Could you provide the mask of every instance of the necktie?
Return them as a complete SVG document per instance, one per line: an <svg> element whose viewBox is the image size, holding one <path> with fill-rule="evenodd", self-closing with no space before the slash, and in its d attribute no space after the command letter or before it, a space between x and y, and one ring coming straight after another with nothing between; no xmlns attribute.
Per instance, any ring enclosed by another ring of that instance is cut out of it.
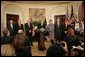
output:
<svg viewBox="0 0 85 57"><path fill-rule="evenodd" d="M28 24L30 28L30 24L28 22Z"/></svg>
<svg viewBox="0 0 85 57"><path fill-rule="evenodd" d="M11 24L11 28L13 29L13 24Z"/></svg>
<svg viewBox="0 0 85 57"><path fill-rule="evenodd" d="M58 26L59 28L59 24L58 22Z"/></svg>
<svg viewBox="0 0 85 57"><path fill-rule="evenodd" d="M21 28L21 24L19 24L19 28Z"/></svg>

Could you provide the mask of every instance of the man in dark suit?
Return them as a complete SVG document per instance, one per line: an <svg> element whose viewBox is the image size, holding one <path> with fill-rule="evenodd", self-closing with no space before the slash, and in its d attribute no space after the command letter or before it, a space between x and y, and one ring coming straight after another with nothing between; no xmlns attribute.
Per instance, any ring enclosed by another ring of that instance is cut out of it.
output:
<svg viewBox="0 0 85 57"><path fill-rule="evenodd" d="M21 25L21 20L18 20L18 23L16 25L16 33L18 33L18 30L23 30L24 32L23 25L22 23Z"/></svg>
<svg viewBox="0 0 85 57"><path fill-rule="evenodd" d="M55 31L54 36L57 42L58 39L59 41L63 40L64 34L64 25L61 23L59 17L57 20L57 24L56 21L54 26L55 28L54 29Z"/></svg>
<svg viewBox="0 0 85 57"><path fill-rule="evenodd" d="M32 47L33 45L32 39L33 41L32 37L32 33L33 27L31 21L30 23L30 19L26 21L28 22L26 23L25 24L25 28L26 36L29 37L29 40Z"/></svg>
<svg viewBox="0 0 85 57"><path fill-rule="evenodd" d="M11 36L14 36L15 34L15 25L13 24L13 20L10 20L10 22L7 26L7 28L9 31Z"/></svg>

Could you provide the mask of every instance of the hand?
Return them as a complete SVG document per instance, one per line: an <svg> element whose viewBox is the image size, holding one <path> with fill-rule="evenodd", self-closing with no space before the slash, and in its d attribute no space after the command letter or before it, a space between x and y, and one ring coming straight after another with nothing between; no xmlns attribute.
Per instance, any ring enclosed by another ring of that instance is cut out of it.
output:
<svg viewBox="0 0 85 57"><path fill-rule="evenodd" d="M78 49L78 47L74 46L71 47L74 49Z"/></svg>
<svg viewBox="0 0 85 57"><path fill-rule="evenodd" d="M81 45L82 46L85 44L82 42Z"/></svg>
<svg viewBox="0 0 85 57"><path fill-rule="evenodd" d="M29 30L29 33L31 33L31 30Z"/></svg>
<svg viewBox="0 0 85 57"><path fill-rule="evenodd" d="M84 51L84 48L83 48L79 45L78 44L78 49Z"/></svg>
<svg viewBox="0 0 85 57"><path fill-rule="evenodd" d="M66 46L60 45L66 52L68 52L67 45L68 44L64 41L60 41Z"/></svg>
<svg viewBox="0 0 85 57"><path fill-rule="evenodd" d="M33 36L36 34L33 32L32 35Z"/></svg>
<svg viewBox="0 0 85 57"><path fill-rule="evenodd" d="M77 46L79 47L73 46L72 45L73 49L83 50L82 51L85 49L83 48L79 45Z"/></svg>
<svg viewBox="0 0 85 57"><path fill-rule="evenodd" d="M64 32L67 33L67 31Z"/></svg>

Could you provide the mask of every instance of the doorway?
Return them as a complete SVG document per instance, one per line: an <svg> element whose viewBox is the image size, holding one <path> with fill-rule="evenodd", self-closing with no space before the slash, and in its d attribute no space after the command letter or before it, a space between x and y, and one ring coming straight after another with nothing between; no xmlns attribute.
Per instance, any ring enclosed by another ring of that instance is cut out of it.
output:
<svg viewBox="0 0 85 57"><path fill-rule="evenodd" d="M6 14L6 25L9 24L10 19L11 20L13 20L13 23L16 24L17 24L19 19L19 15L11 14Z"/></svg>
<svg viewBox="0 0 85 57"><path fill-rule="evenodd" d="M54 28L55 32L54 30L54 36L56 41L59 40L59 41L63 40L64 36L64 28L66 15L54 15L54 24L55 22ZM56 20L59 19L61 21ZM58 22L58 23L57 24L57 22Z"/></svg>
<svg viewBox="0 0 85 57"><path fill-rule="evenodd" d="M57 18L59 18L61 23L64 25L64 20L65 22L66 15L54 15L54 19L55 23L57 22Z"/></svg>

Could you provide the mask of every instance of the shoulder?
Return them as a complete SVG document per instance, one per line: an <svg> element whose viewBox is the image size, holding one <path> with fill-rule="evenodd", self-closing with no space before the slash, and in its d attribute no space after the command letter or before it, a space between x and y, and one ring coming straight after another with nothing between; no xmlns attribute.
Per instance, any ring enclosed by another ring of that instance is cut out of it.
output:
<svg viewBox="0 0 85 57"><path fill-rule="evenodd" d="M1 41L3 41L5 37L3 35L1 38Z"/></svg>
<svg viewBox="0 0 85 57"><path fill-rule="evenodd" d="M22 24L21 24L22 26L24 25Z"/></svg>
<svg viewBox="0 0 85 57"><path fill-rule="evenodd" d="M0 37L2 38L6 37L4 36Z"/></svg>
<svg viewBox="0 0 85 57"><path fill-rule="evenodd" d="M27 24L26 22L25 24Z"/></svg>
<svg viewBox="0 0 85 57"><path fill-rule="evenodd" d="M24 24L27 25L27 23Z"/></svg>

